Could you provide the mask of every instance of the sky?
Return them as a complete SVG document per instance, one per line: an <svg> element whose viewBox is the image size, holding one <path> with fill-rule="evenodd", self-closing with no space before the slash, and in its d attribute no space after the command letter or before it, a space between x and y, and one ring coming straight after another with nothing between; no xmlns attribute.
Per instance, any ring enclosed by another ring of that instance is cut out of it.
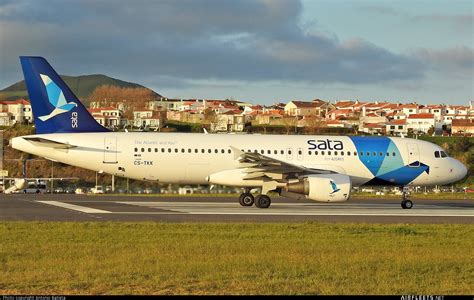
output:
<svg viewBox="0 0 474 300"><path fill-rule="evenodd" d="M331 101L347 99L351 100L459 104L467 104L474 99L474 1L468 0L299 0L116 0L112 1L96 0L0 0L0 88L6 87L23 78L18 55L44 56L58 73L67 75L102 74L144 85L169 98L236 99L253 103L268 104L293 100L311 100L317 98Z"/></svg>

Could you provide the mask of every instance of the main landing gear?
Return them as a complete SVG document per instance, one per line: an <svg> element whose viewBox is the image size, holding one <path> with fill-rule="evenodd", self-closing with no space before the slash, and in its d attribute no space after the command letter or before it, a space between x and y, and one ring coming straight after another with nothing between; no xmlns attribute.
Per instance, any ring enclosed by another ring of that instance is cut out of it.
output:
<svg viewBox="0 0 474 300"><path fill-rule="evenodd" d="M411 209L413 207L413 203L412 201L408 199L408 188L404 187L402 189L402 198L401 207L404 209Z"/></svg>
<svg viewBox="0 0 474 300"><path fill-rule="evenodd" d="M267 208L271 205L271 201L270 197L266 195L260 194L255 197L251 194L249 190L247 190L239 196L239 204L245 207L249 207L255 204L256 208Z"/></svg>

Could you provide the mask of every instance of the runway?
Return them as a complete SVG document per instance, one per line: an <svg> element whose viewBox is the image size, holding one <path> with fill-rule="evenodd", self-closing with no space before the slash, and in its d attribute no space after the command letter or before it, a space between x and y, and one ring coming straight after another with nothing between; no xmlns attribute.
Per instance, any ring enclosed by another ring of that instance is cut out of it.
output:
<svg viewBox="0 0 474 300"><path fill-rule="evenodd" d="M306 201L298 201L281 198L274 199L270 208L266 209L259 209L255 207L243 207L239 205L235 197L180 197L112 196L63 195L30 195L19 194L0 196L0 221L17 220L64 221L123 221L208 222L303 222L308 221L331 222L384 223L465 223L474 224L474 200L414 200L415 205L413 209L407 210L401 209L399 200L368 199L356 200L340 203L321 203Z"/></svg>

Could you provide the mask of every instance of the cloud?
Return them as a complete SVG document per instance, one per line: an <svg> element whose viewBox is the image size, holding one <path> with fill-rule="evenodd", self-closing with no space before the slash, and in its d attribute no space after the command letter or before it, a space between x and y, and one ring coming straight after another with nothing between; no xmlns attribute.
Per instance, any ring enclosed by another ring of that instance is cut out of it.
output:
<svg viewBox="0 0 474 300"><path fill-rule="evenodd" d="M63 1L55 0L43 1L22 0L1 2L0 7L1 48L0 65L3 73L0 83L4 86L21 77L18 55L44 55L61 73L104 73L130 81L143 82L157 81L155 85L168 84L175 78L177 87L196 80L222 80L248 82L289 81L289 82L362 84L423 78L426 64L419 61L419 57L397 54L361 39L340 41L333 36L318 32L306 32L299 27L302 6L300 2L291 0L250 0L228 1L215 0L107 1Z"/></svg>
<svg viewBox="0 0 474 300"><path fill-rule="evenodd" d="M414 22L437 22L435 23L442 22L447 23L458 28L464 28L468 29L473 27L474 21L474 14L458 14L454 15L442 14L426 14L424 15L418 15L410 17L410 20Z"/></svg>
<svg viewBox="0 0 474 300"><path fill-rule="evenodd" d="M474 74L474 49L464 46L461 46L452 48L440 50L426 49L418 49L414 51L413 55L428 66L440 72L447 72L461 76L473 78Z"/></svg>

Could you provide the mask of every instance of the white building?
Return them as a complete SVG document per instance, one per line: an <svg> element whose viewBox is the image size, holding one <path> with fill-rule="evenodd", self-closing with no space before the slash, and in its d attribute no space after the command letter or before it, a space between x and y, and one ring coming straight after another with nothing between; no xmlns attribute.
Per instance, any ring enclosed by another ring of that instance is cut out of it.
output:
<svg viewBox="0 0 474 300"><path fill-rule="evenodd" d="M105 107L103 108L89 108L88 110L97 122L101 125L105 127L116 127L126 125L129 121L123 117L123 113L120 109L112 107Z"/></svg>
<svg viewBox="0 0 474 300"><path fill-rule="evenodd" d="M412 114L408 115L407 120L407 129L411 129L415 132L422 132L427 133L432 127L436 130L441 128L441 123L437 123L435 120L435 116L433 114L425 113L422 113L418 114Z"/></svg>
<svg viewBox="0 0 474 300"><path fill-rule="evenodd" d="M147 110L142 110L138 111L134 111L133 113L133 117L134 117L133 123L135 127L161 128L163 125L162 115L159 111Z"/></svg>
<svg viewBox="0 0 474 300"><path fill-rule="evenodd" d="M33 117L30 103L23 99L12 101L0 101L0 123L5 125L1 126L11 126L17 123L22 124L29 124L33 122Z"/></svg>
<svg viewBox="0 0 474 300"><path fill-rule="evenodd" d="M406 135L408 132L407 124L407 120L405 119L399 119L397 120L391 120L393 121L387 123L386 126L386 133L392 135L397 136Z"/></svg>

